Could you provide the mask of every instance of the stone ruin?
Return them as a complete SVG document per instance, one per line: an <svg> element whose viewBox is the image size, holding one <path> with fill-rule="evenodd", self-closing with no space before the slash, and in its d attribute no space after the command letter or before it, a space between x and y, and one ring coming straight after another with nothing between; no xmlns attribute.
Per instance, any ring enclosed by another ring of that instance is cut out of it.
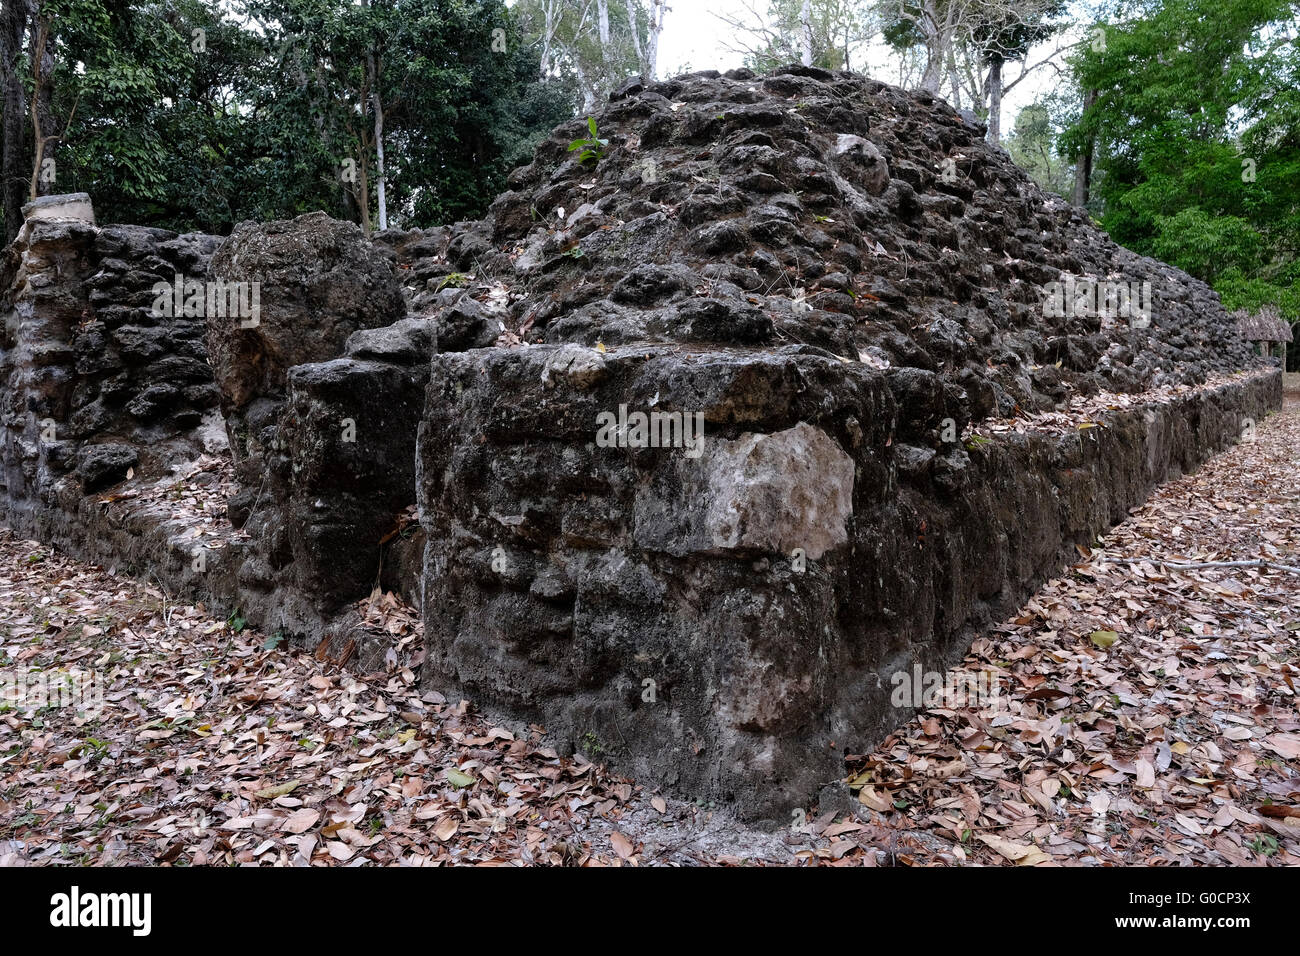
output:
<svg viewBox="0 0 1300 956"><path fill-rule="evenodd" d="M0 265L0 393L3 397L0 519L11 527L299 641L352 667L383 667L394 651L356 610L377 586L419 606L425 624L420 681L517 721L542 724L563 751L578 750L682 795L726 802L745 818L776 820L843 775L844 753L869 747L910 715L889 703L895 674L942 669L959 659L980 627L999 621L1166 478L1194 468L1281 402L1281 372L1243 342L1213 291L1175 268L1119 248L1081 212L1042 190L945 102L849 74L793 66L762 76L743 70L624 85L596 118L605 155L580 165L568 144L586 133L585 118L556 129L481 221L374 237L320 214L238 228L227 238L94 224L88 196L39 200Z"/></svg>

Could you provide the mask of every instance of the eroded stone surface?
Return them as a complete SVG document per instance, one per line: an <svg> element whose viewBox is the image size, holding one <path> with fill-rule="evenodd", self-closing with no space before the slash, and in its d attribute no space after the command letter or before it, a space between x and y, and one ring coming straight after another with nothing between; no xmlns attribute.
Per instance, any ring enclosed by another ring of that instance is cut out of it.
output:
<svg viewBox="0 0 1300 956"><path fill-rule="evenodd" d="M1170 474L1190 469L1279 401L1277 374L1252 357L1209 288L1170 267L1120 250L1081 213L1040 191L945 103L856 76L794 66L769 75L708 73L623 87L596 119L610 146L601 162L580 167L567 148L579 125L562 126L512 178L487 220L362 239L356 229L318 217L240 228L208 265L219 240L67 220L33 220L3 258L3 469L6 519L93 558L125 564L309 645L356 631L346 606L379 583L421 601L427 635L421 681L516 719L544 723L562 750L578 750L688 795L733 802L745 817L783 818L839 773L846 748L868 746L905 716L888 705L891 674L947 664L967 647L973 626L1011 611L1032 586ZM127 495L103 494L130 469L139 480L216 443L212 433L219 402L242 487L229 504L235 532L199 572L165 503L135 507ZM1151 281L1154 305L1149 326L1045 311L1043 289L1070 274ZM237 316L154 315L152 284L176 277L261 282L258 324L242 328ZM1133 406L1066 437L1034 429L986 442L962 440L967 428L989 418L1053 409L1100 389L1134 394ZM1213 373L1220 384L1156 404L1136 394L1156 386L1201 384ZM408 538L402 516L415 503L422 528Z"/></svg>
<svg viewBox="0 0 1300 956"><path fill-rule="evenodd" d="M745 815L783 814L836 775L844 747L876 738L902 716L888 705L891 674L951 662L980 622L1013 609L1034 583L1143 496L1150 485L1234 438L1234 426L1278 398L1268 377L1149 412L1156 424L1126 415L1080 436L1028 435L993 447L961 439L973 422L1054 408L1101 389L1132 393L1256 366L1209 288L1172 268L1118 248L1081 213L1040 190L945 103L851 75L794 67L761 77L741 70L629 85L595 119L610 146L601 162L580 167L566 148L580 124L560 128L512 178L486 225L454 226L431 250L405 235L411 300L443 328L490 308L504 329L494 350L463 338L434 356L420 435L419 506L425 533L426 681L545 724L565 744L687 793L732 800ZM1151 282L1151 323L1086 314L1055 315L1043 304L1049 285L1075 275ZM634 414L702 416L702 446L640 441ZM446 270L473 268L449 290Z"/></svg>
<svg viewBox="0 0 1300 956"><path fill-rule="evenodd" d="M230 502L232 518L241 527L255 504L266 465L265 456L275 441L288 389L289 369L306 363L332 360L342 355L350 337L359 331L382 328L405 318L406 306L393 264L383 249L368 242L357 225L334 220L322 213L312 213L293 220L240 224L211 258L211 280L248 286L257 283L257 309L207 317L207 345L242 489ZM407 327L357 341L357 348L397 348L397 338L416 331Z"/></svg>
<svg viewBox="0 0 1300 956"><path fill-rule="evenodd" d="M729 549L748 548L788 555L801 548L809 560L816 560L848 541L847 524L852 511L854 463L825 433L802 422L792 428L771 434L742 434L737 440L712 446L708 461L709 474L706 531L716 546Z"/></svg>
<svg viewBox="0 0 1300 956"><path fill-rule="evenodd" d="M213 257L209 271L215 281L260 283L260 305L255 324L248 316L210 316L208 340L209 352L227 415L260 395L282 394L288 368L308 362L326 360L339 356L349 335L360 329L389 325L405 316L405 307L391 262L363 236L358 226L331 219L322 213L312 213L287 222L241 223Z"/></svg>

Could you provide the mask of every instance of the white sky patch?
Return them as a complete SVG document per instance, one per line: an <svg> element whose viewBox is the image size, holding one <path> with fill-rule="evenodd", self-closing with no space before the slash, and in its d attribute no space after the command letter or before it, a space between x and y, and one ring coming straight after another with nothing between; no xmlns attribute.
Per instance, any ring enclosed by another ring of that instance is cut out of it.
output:
<svg viewBox="0 0 1300 956"><path fill-rule="evenodd" d="M738 34L735 28L721 19L719 15L754 23L754 10L765 15L767 0L676 0L666 17L660 43L659 72L661 77L669 77L685 71L714 69L724 71L745 65L744 45L758 46L757 38ZM1049 65L1037 69L1004 96L1002 125L1004 137L1009 133L1020 110L1059 85L1058 72ZM897 84L899 80L897 56L879 40L854 52L853 69L884 82ZM1074 28L1032 48L1027 63L1039 63L1058 45L1076 41L1082 36L1082 30ZM1011 62L1004 65L1004 81L1009 82L1019 75L1021 63ZM1064 68L1064 55L1058 55L1055 62ZM949 91L945 88L940 94L948 99Z"/></svg>

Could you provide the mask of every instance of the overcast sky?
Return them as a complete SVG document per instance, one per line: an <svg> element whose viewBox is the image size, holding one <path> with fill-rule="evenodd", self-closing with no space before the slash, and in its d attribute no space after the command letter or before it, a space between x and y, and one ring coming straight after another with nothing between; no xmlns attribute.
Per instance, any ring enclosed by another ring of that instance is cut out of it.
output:
<svg viewBox="0 0 1300 956"><path fill-rule="evenodd" d="M750 9L765 11L768 5L767 0L752 0L747 4L741 0L672 0L672 7L667 15L660 45L659 74L667 77L687 70L716 69L722 71L743 65L744 54L728 47L740 47L745 38L738 38L734 29L719 19L718 14L752 20ZM1049 66L1037 70L1007 94L1004 100L1003 115L1004 137L1011 128L1019 110L1056 85L1056 74ZM866 63L854 63L853 68L886 82L898 83L897 65L890 62L890 52L881 44L875 44L865 52ZM1029 62L1036 63L1052 50L1057 41L1032 49ZM1019 64L1007 64L1003 72L1008 81L1018 76Z"/></svg>

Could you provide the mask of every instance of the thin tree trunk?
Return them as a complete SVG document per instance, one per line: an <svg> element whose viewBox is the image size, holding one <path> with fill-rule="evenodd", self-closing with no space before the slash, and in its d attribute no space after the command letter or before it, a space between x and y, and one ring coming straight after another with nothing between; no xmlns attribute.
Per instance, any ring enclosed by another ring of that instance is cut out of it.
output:
<svg viewBox="0 0 1300 956"><path fill-rule="evenodd" d="M650 78L645 76L646 70L646 59L639 33L639 27L637 17L637 11L634 5L634 0L626 0L626 6L629 22L629 29L635 54L643 76L646 80Z"/></svg>
<svg viewBox="0 0 1300 956"><path fill-rule="evenodd" d="M370 190L368 167L368 159L363 155L358 171L358 193L357 200L361 217L361 225L364 234L368 239L372 234L372 222L369 208Z"/></svg>
<svg viewBox="0 0 1300 956"><path fill-rule="evenodd" d="M646 67L644 74L647 81L657 80L657 61L660 36L663 29L664 18L667 11L667 0L651 0L650 7L650 13L651 17L648 28L648 35L646 45Z"/></svg>
<svg viewBox="0 0 1300 956"><path fill-rule="evenodd" d="M1000 125L1003 89L1002 84L1003 76L1002 72L1003 64L1000 59L994 59L990 64L988 90L989 88L988 124L987 141L995 145L1000 144Z"/></svg>
<svg viewBox="0 0 1300 956"><path fill-rule="evenodd" d="M28 0L3 0L0 4L0 99L3 111L0 123L0 190L3 194L4 241L6 245L15 238L22 224L22 206L25 201L28 156L26 138L26 106L21 78L18 72L18 59L30 11Z"/></svg>
<svg viewBox="0 0 1300 956"><path fill-rule="evenodd" d="M544 28L542 39L542 47L539 71L539 78L544 81L550 75L551 63L551 53L555 33L558 28L557 12L560 0L543 0ZM562 17L562 11L558 16Z"/></svg>
<svg viewBox="0 0 1300 956"><path fill-rule="evenodd" d="M33 8L34 17L32 33L29 45L29 56L32 72L32 92L29 109L33 136L33 163L30 177L28 198L34 200L44 192L48 193L48 185L42 182L41 173L47 144L56 137L46 132L52 128L51 108L52 94L53 53L50 41L50 21L41 17L39 5Z"/></svg>
<svg viewBox="0 0 1300 956"><path fill-rule="evenodd" d="M574 62L574 68L577 76L579 89L583 98L582 113L587 116L594 111L598 95L586 72L576 56Z"/></svg>
<svg viewBox="0 0 1300 956"><path fill-rule="evenodd" d="M962 107L961 86L958 77L955 55L950 48L948 56L948 77L952 98L952 106L959 111Z"/></svg>
<svg viewBox="0 0 1300 956"><path fill-rule="evenodd" d="M1083 155L1076 157L1075 180L1073 198L1074 205L1085 208L1089 199L1090 185L1093 161L1094 141L1091 136L1087 139ZM1083 111L1085 116L1095 103L1099 91L1091 89L1086 92L1083 104Z"/></svg>
<svg viewBox="0 0 1300 956"><path fill-rule="evenodd" d="M376 171L379 228L382 232L388 228L386 192L386 169L384 145L384 115L379 87L378 66L377 58L371 52L368 67L371 72L372 83L371 96L374 112L374 134L377 160Z"/></svg>
<svg viewBox="0 0 1300 956"><path fill-rule="evenodd" d="M800 17L801 31L801 63L805 66L811 66L813 61L813 44L811 0L803 0Z"/></svg>
<svg viewBox="0 0 1300 956"><path fill-rule="evenodd" d="M374 110L373 133L376 158L376 178L379 230L387 230L385 157L383 137L384 127L379 75L381 63L373 47L367 50L361 101L364 121L364 106L368 101ZM363 230L368 237L372 230L369 213L368 178L363 164L362 185ZM363 138L360 146L364 157L369 155ZM370 0L361 0L362 9L370 8ZM369 96L365 86L369 87Z"/></svg>
<svg viewBox="0 0 1300 956"><path fill-rule="evenodd" d="M368 71L363 70L362 82L356 101L361 106L360 115L361 122L359 127L354 127L349 114L345 114L344 121L349 141L354 142L356 146L357 181L353 185L353 192L359 207L360 217L360 224L367 239L372 235L372 223L369 206L370 200L370 159L374 145L373 134L368 131L364 106L371 100Z"/></svg>
<svg viewBox="0 0 1300 956"><path fill-rule="evenodd" d="M378 91L374 92L375 114L375 130L377 161L377 188L379 227L381 231L388 229L388 221L386 191L386 172L383 136L384 132L384 119Z"/></svg>

